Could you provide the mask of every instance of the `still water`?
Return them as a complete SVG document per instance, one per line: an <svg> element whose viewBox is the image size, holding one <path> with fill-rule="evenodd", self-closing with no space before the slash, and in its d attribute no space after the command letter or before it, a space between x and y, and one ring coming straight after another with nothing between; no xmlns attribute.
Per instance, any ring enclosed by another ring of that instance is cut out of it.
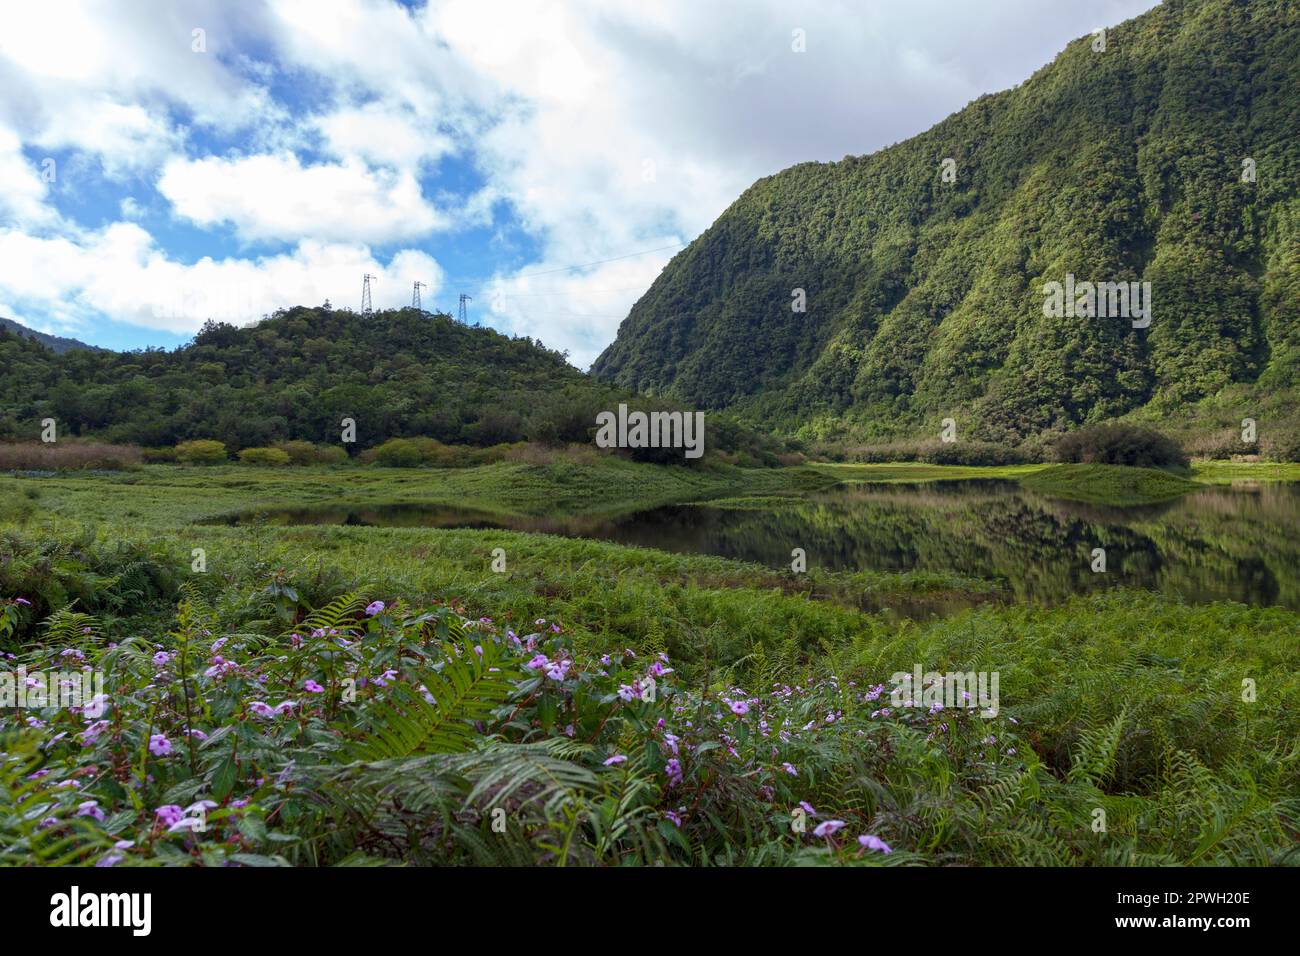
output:
<svg viewBox="0 0 1300 956"><path fill-rule="evenodd" d="M915 484L848 484L807 497L774 501L766 498L752 506L674 505L609 519L510 519L441 506L342 506L288 510L236 517L238 523L325 524L452 528L501 528L593 538L677 552L713 554L787 569L794 547L806 551L808 566L834 570L951 571L1001 582L1014 598L1054 604L1072 594L1118 585L1154 590L1199 602L1229 599L1255 605L1281 605L1300 610L1300 484L1274 483L1208 488L1162 504L1131 507L1093 505L1048 498L1003 481L965 480ZM1092 571L1096 548L1106 549L1106 572Z"/></svg>

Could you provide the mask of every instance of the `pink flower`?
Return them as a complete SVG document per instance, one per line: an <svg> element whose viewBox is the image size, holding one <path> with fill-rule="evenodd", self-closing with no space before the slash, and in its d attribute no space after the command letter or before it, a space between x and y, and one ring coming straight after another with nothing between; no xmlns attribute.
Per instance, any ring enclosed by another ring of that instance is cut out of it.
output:
<svg viewBox="0 0 1300 956"><path fill-rule="evenodd" d="M867 834L858 837L858 842L865 848L882 852L886 854L892 853L892 848L882 840L875 835Z"/></svg>
<svg viewBox="0 0 1300 956"><path fill-rule="evenodd" d="M273 717L275 713L273 709L265 703L260 701L252 701L249 706L250 711L255 715L259 717L268 719Z"/></svg>
<svg viewBox="0 0 1300 956"><path fill-rule="evenodd" d="M309 679L304 682L304 689L311 693L320 693L324 692L324 688L319 683L312 679Z"/></svg>
<svg viewBox="0 0 1300 956"><path fill-rule="evenodd" d="M736 700L730 703L730 708L733 714L740 716L747 714L749 711L749 704L745 701Z"/></svg>
<svg viewBox="0 0 1300 956"><path fill-rule="evenodd" d="M184 816L184 812L180 806L176 805L164 805L157 808L155 812L156 817L161 821L163 825L169 828L173 826L181 820Z"/></svg>
<svg viewBox="0 0 1300 956"><path fill-rule="evenodd" d="M812 805L805 801L800 801L799 805L805 812L809 816L818 816L817 812Z"/></svg>
<svg viewBox="0 0 1300 956"><path fill-rule="evenodd" d="M172 752L172 744L164 734L155 734L150 737L148 748L155 756L166 756Z"/></svg>
<svg viewBox="0 0 1300 956"><path fill-rule="evenodd" d="M619 764L626 761L627 757L625 755L615 754L603 761L603 765L607 766Z"/></svg>
<svg viewBox="0 0 1300 956"><path fill-rule="evenodd" d="M549 678L555 681L564 681L572 662L568 660L550 662L546 669L546 673Z"/></svg>
<svg viewBox="0 0 1300 956"><path fill-rule="evenodd" d="M366 616L373 616L385 610L386 604L382 601L375 601L368 605L365 610Z"/></svg>
<svg viewBox="0 0 1300 956"><path fill-rule="evenodd" d="M526 666L531 669L545 669L550 663L547 656L539 653L530 660Z"/></svg>
<svg viewBox="0 0 1300 956"><path fill-rule="evenodd" d="M674 786L682 782L683 774L679 760L675 758L670 758L665 765L665 772L669 779L670 786Z"/></svg>
<svg viewBox="0 0 1300 956"><path fill-rule="evenodd" d="M789 774L793 776L798 776L797 769L790 762L784 762L782 765L782 769Z"/></svg>
<svg viewBox="0 0 1300 956"><path fill-rule="evenodd" d="M827 820L817 826L814 830L814 835L818 837L828 837L846 825L844 821L838 820Z"/></svg>
<svg viewBox="0 0 1300 956"><path fill-rule="evenodd" d="M98 801L92 799L79 804L76 816L81 816L90 817L100 822L104 821L106 816L103 810L99 808Z"/></svg>

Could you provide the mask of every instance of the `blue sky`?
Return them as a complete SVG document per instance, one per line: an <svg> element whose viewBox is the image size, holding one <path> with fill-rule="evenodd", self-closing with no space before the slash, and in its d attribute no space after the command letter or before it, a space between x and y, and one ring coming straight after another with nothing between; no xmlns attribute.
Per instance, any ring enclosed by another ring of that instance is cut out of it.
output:
<svg viewBox="0 0 1300 956"><path fill-rule="evenodd" d="M357 307L363 272L376 274L376 306L409 304L412 281L426 282L425 305L453 311L461 291L474 296L471 317L508 332L540 338L584 368L613 337L620 321L674 253L703 230L754 180L797 162L866 153L919 132L981 94L1019 83L1071 40L1149 9L1152 0L1008 0L980 5L958 0L660 2L454 0L430 4L384 0L79 0L0 5L0 313L39 329L114 348L182 345L208 317L241 323L298 303Z"/></svg>

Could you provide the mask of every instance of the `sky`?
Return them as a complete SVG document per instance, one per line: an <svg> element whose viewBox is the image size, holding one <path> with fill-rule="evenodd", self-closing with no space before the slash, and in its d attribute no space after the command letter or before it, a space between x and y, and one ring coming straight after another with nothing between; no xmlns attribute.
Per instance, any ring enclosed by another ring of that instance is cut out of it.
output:
<svg viewBox="0 0 1300 956"><path fill-rule="evenodd" d="M363 274L372 274L375 308L406 306L419 280L424 307L456 313L459 295L470 294L469 319L564 351L584 369L614 337L622 319L675 253L703 231L755 180L794 164L866 154L921 132L982 94L1016 86L1075 39L1151 9L1155 0L588 0L451 0L423 3L388 0L8 0L0 5L0 313L33 328L114 349L181 346L209 318L241 325L295 304L359 308Z"/></svg>

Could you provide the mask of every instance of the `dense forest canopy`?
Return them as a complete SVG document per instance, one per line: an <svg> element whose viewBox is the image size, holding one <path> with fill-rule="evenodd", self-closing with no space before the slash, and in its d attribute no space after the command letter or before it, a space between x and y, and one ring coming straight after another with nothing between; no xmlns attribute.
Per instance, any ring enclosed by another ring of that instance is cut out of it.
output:
<svg viewBox="0 0 1300 956"><path fill-rule="evenodd" d="M0 438L33 440L39 436L41 418L55 417L62 435L90 435L116 442L160 446L197 438L218 438L233 449L293 439L338 443L343 417L357 422L357 447L365 448L397 436L424 435L449 443L491 444L524 439L530 417L559 402L608 405L613 391L586 378L559 354L525 338L511 338L489 329L463 326L444 315L408 309L364 315L342 310L296 307L245 329L209 321L189 345L176 349L120 352L78 350L56 355L30 339L0 331Z"/></svg>
<svg viewBox="0 0 1300 956"><path fill-rule="evenodd" d="M0 330L0 440L36 441L45 418L54 418L60 437L87 437L124 444L157 447L213 438L233 451L293 440L339 445L345 418L355 421L355 440L345 446L351 454L395 438L424 437L451 445L491 446L528 440L550 445L591 442L598 414L628 402L640 409L680 409L672 401L643 399L577 371L560 353L526 337L513 338L488 328L464 326L445 314L406 309L360 314L343 309L294 307L245 328L208 321L189 344L173 350L151 349L128 352L83 349L56 354L31 338ZM707 450L741 454L743 460L774 464L780 443L737 424L730 415L714 413L707 419ZM639 448L628 452L641 461L682 462L680 448Z"/></svg>
<svg viewBox="0 0 1300 956"><path fill-rule="evenodd" d="M1300 363L1300 6L1291 0L1170 0L1122 26L1073 42L1051 63L1015 89L982 97L925 133L868 156L796 166L754 184L706 232L673 260L632 311L592 370L607 381L707 408L730 408L758 423L817 434L887 435L929 430L947 415L961 421L965 436L1005 442L1133 413L1174 418L1231 387L1293 408ZM1071 276L1094 282L1151 282L1154 316L1145 330L1122 318L1044 316L1042 286ZM795 311L796 289L806 296L806 312Z"/></svg>

